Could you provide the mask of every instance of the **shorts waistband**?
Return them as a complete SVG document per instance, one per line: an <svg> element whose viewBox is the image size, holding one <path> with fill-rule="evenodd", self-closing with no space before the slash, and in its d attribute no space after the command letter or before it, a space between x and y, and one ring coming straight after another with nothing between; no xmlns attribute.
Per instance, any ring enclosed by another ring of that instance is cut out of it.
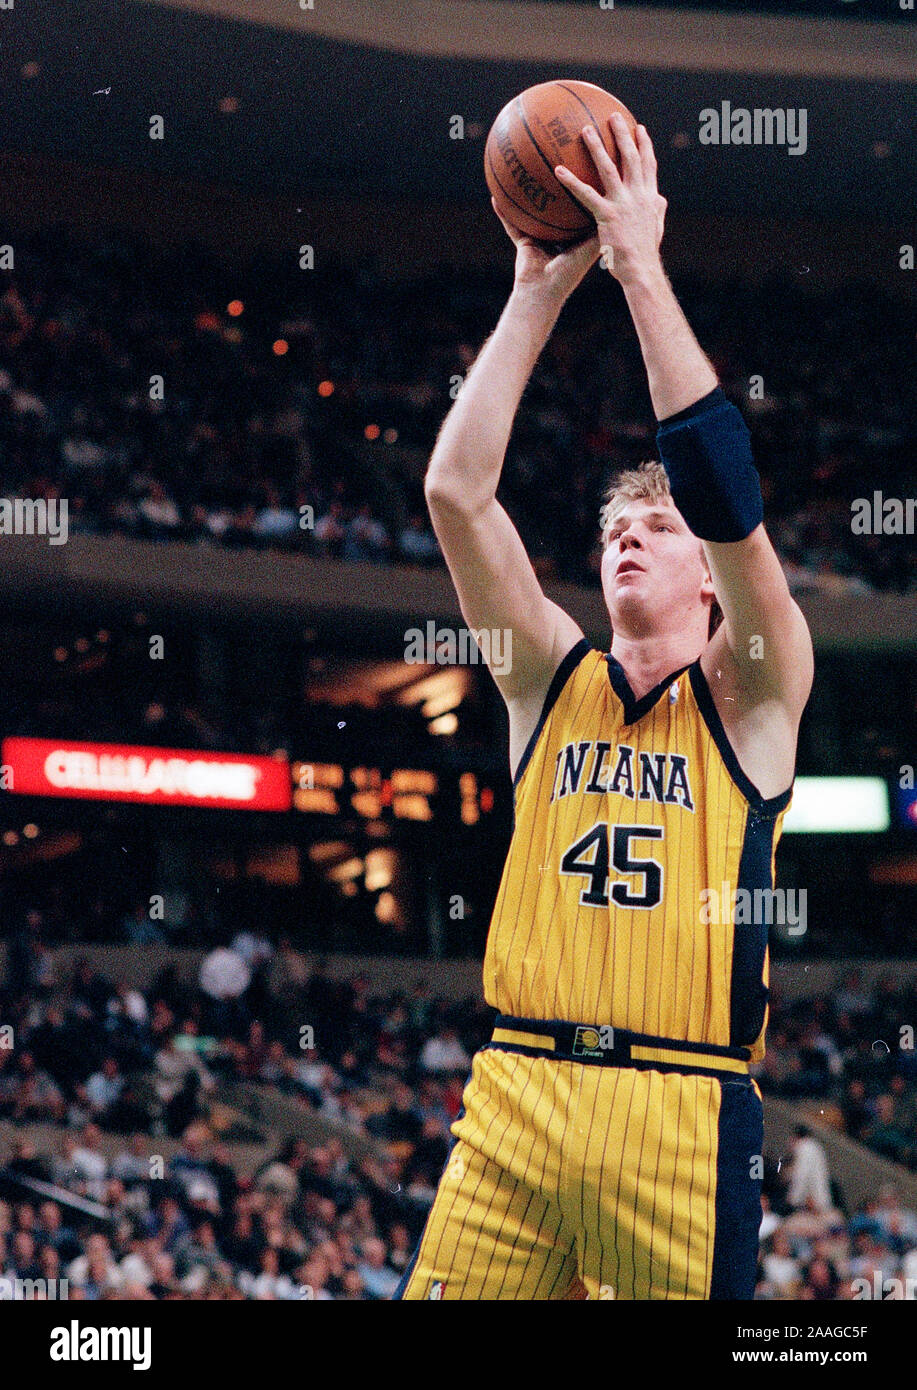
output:
<svg viewBox="0 0 917 1390"><path fill-rule="evenodd" d="M495 1049L597 1065L701 1074L749 1075L749 1048L697 1043L638 1033L604 1024L591 1024L523 1018L497 1014L491 1042L483 1050Z"/></svg>

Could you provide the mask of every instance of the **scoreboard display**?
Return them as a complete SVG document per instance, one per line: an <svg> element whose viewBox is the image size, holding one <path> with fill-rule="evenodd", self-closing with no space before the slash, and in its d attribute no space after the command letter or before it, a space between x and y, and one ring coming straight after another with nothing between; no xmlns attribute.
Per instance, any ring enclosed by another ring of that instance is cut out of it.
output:
<svg viewBox="0 0 917 1390"><path fill-rule="evenodd" d="M0 745L0 788L15 795L134 802L142 804L301 813L363 822L368 826L401 822L430 823L439 818L472 826L494 809L494 791L475 772L424 768L298 760L291 763L281 751L271 757L182 749L27 738L5 738Z"/></svg>
<svg viewBox="0 0 917 1390"><path fill-rule="evenodd" d="M461 823L470 827L494 809L494 793L490 786L482 785L477 773L444 774L427 769L397 767L386 769L363 764L347 767L339 763L295 761L292 765L293 805L296 810L315 815L351 818L355 815L370 824L397 821L429 822L439 815L450 815L456 802Z"/></svg>

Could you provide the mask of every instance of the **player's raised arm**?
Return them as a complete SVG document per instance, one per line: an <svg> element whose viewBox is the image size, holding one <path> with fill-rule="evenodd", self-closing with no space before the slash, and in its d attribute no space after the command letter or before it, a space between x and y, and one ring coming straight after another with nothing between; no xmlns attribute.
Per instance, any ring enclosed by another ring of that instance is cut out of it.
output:
<svg viewBox="0 0 917 1390"><path fill-rule="evenodd" d="M674 502L690 529L702 540L724 622L710 643L715 665L719 658L735 667L740 697L748 712L765 705L778 708L793 735L812 683L813 662L811 641L803 615L793 600L777 556L764 530L760 483L752 461L747 428L738 411L725 399L713 368L696 339L667 279L659 254L666 204L657 191L655 158L648 132L640 125L633 140L623 119L611 118L622 165L620 174L598 137L583 132L604 185L604 197L561 167L557 176L592 211L609 268L622 285L641 346L653 405L660 426L657 437L661 461L666 468Z"/></svg>
<svg viewBox="0 0 917 1390"><path fill-rule="evenodd" d="M440 431L426 475L425 493L432 521L457 591L463 615L471 630L494 629L511 632L509 670L491 663L490 669L506 701L540 702L561 659L582 634L577 624L544 594L514 525L495 496L515 414L533 368L550 335L565 300L599 256L596 237L554 256L503 222L517 249L514 287L497 326L474 363Z"/></svg>

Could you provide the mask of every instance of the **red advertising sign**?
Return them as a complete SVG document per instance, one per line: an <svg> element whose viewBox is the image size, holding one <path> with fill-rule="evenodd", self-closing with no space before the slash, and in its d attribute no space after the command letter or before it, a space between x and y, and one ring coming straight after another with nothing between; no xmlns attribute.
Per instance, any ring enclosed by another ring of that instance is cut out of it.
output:
<svg viewBox="0 0 917 1390"><path fill-rule="evenodd" d="M187 806L282 811L291 809L292 792L289 762L275 758L152 747L14 737L3 740L0 759L7 770L6 782L9 790L19 794L98 799Z"/></svg>

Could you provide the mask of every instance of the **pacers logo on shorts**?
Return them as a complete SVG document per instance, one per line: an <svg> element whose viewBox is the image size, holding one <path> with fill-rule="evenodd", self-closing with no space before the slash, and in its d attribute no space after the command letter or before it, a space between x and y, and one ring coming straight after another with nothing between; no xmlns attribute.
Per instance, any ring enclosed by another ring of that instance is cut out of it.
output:
<svg viewBox="0 0 917 1390"><path fill-rule="evenodd" d="M613 1028L609 1025L603 1025L599 1027L581 1025L576 1027L572 1050L574 1055L598 1058L604 1058L613 1047Z"/></svg>

